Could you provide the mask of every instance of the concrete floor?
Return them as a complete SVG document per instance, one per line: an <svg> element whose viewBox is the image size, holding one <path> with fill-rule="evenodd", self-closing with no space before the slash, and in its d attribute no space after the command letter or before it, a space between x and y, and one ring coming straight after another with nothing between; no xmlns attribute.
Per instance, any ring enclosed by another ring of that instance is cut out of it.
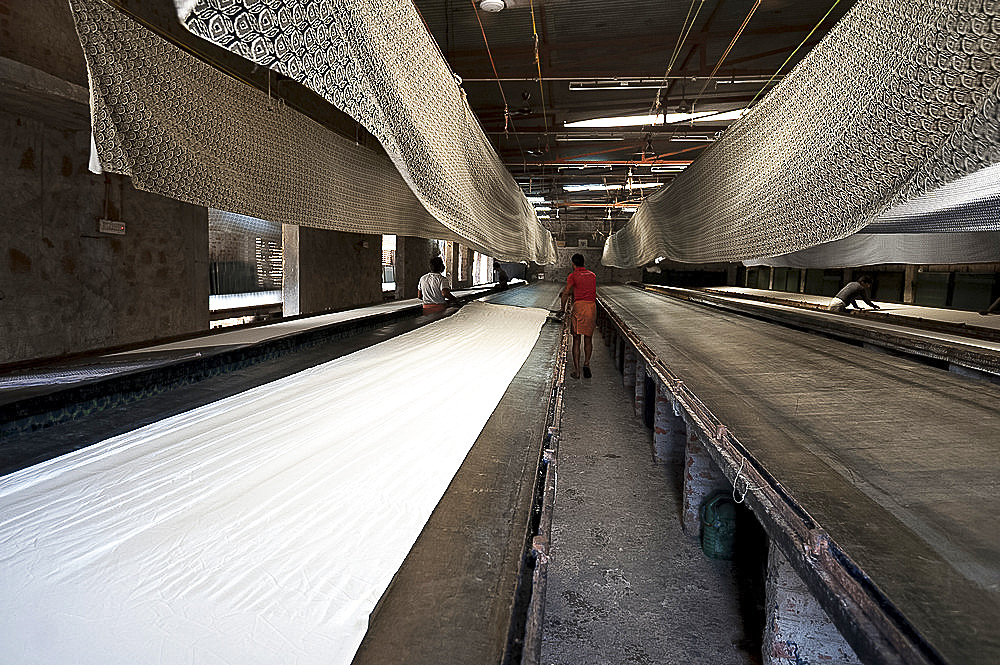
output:
<svg viewBox="0 0 1000 665"><path fill-rule="evenodd" d="M567 380L560 442L541 662L545 665L635 664L738 665L760 662L759 631L758 571L743 569L757 565L754 558L731 562L710 559L703 554L696 539L681 531L680 511L682 491L680 464L666 465L653 460L652 434L632 412L632 406L602 338L597 333L592 361L593 379Z"/></svg>

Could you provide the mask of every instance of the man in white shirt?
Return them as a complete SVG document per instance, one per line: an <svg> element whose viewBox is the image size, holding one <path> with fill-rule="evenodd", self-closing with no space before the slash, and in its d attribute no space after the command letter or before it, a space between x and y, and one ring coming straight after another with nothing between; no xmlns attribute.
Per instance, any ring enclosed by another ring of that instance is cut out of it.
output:
<svg viewBox="0 0 1000 665"><path fill-rule="evenodd" d="M434 256L430 262L431 272L422 276L418 283L418 296L423 302L423 313L440 312L447 308L449 302L456 306L460 306L461 302L452 294L450 279L444 274L445 266L440 256Z"/></svg>

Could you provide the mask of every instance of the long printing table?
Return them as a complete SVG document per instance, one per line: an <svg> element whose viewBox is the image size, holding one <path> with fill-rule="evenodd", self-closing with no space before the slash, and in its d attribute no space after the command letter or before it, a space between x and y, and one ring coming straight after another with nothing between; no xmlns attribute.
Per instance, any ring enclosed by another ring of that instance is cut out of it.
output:
<svg viewBox="0 0 1000 665"><path fill-rule="evenodd" d="M653 363L713 414L721 440L731 436L769 483L836 546L859 584L872 595L872 605L911 642L913 657L887 654L885 662L999 663L1000 655L1000 483L1000 385L964 377L906 359L623 286L600 288L599 303ZM853 616L830 597L826 608L853 642L864 647L869 636L855 634L870 618ZM781 519L760 514L772 535L781 538ZM756 508L768 513L767 504L757 501Z"/></svg>
<svg viewBox="0 0 1000 665"><path fill-rule="evenodd" d="M394 576L393 590L406 589L406 570L396 573L443 493L459 502L434 514L462 520L462 501L483 490L483 471L504 471L489 484L502 504L474 525L488 530L472 539L480 552L507 551L494 565L438 571L468 580L485 572L484 589L463 589L479 599L451 609L491 625L491 639L460 648L476 660L505 650L512 599L497 604L488 592L498 589L513 595L530 509L529 489L534 480L542 437L558 324L546 321L547 311L474 303L449 318L313 368L222 398L0 478L0 629L5 655L17 662L271 663L350 662L368 629L369 615L381 597L380 616L390 616L395 600L420 591L381 595ZM446 637L442 632L425 647L428 658L440 658ZM426 612L410 632L416 637L441 620ZM531 379L509 396L508 385L514 376ZM491 456L507 450L500 469L489 469ZM460 495L448 489L458 468ZM536 401L526 412L518 408L527 396ZM448 534L429 535L431 541L449 542ZM518 447L502 436L516 431Z"/></svg>

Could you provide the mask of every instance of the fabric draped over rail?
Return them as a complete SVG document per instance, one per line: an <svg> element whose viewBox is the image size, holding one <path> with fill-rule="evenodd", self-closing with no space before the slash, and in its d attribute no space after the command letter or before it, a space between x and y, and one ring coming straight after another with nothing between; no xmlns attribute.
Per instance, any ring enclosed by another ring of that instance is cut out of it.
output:
<svg viewBox="0 0 1000 665"><path fill-rule="evenodd" d="M529 259L543 264L555 261L555 246L550 233L540 224L531 205L486 138L457 82L412 2L384 2L380 0L226 0L175 0L181 22L194 34L301 83L364 125L380 142L420 201L440 223L475 245L492 248L495 256L507 260Z"/></svg>
<svg viewBox="0 0 1000 665"><path fill-rule="evenodd" d="M844 238L872 225L872 232L917 233L928 231L999 231L1000 214L994 205L970 227L963 216L941 217L948 204L937 200L939 214L929 215L919 206L907 209L906 202L937 192L964 202L963 189L981 187L981 181L965 178L1000 162L1000 103L998 85L1000 66L1000 6L993 2L949 0L861 0L792 71L792 72L665 189L650 197L606 244L602 262L615 267L635 267L660 256L686 263L761 260Z"/></svg>
<svg viewBox="0 0 1000 665"><path fill-rule="evenodd" d="M422 119L403 140L387 141L389 134L374 123L360 121L385 145L389 159L336 134L260 91L239 82L170 43L117 10L95 0L70 0L90 77L94 150L100 169L129 176L138 188L196 204L267 220L349 232L406 235L457 241L501 260L551 263L556 253L551 235L542 227L529 203L490 147L437 51L438 64L425 54L421 73L430 87L447 89L454 100L427 108L404 87L396 86L392 107L385 117ZM354 23L338 28L344 40L386 43L365 33L369 24ZM357 63L336 62L341 81L361 82L365 77ZM387 46L365 63L369 70L392 69ZM391 27L410 35L418 30L396 22ZM434 135L420 134L420 128L439 127ZM444 153L453 156L449 163L440 162ZM332 72L325 70L324 80L333 81ZM297 10L287 15L299 18L303 13Z"/></svg>

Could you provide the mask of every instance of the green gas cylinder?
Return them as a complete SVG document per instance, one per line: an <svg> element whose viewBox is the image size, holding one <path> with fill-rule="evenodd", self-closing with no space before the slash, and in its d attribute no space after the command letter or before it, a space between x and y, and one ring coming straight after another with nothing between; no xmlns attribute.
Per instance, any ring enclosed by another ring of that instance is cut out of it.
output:
<svg viewBox="0 0 1000 665"><path fill-rule="evenodd" d="M728 492L720 492L712 496L703 503L700 508L702 527L702 548L705 555L711 558L728 560L733 558L736 526L737 509L735 503Z"/></svg>

